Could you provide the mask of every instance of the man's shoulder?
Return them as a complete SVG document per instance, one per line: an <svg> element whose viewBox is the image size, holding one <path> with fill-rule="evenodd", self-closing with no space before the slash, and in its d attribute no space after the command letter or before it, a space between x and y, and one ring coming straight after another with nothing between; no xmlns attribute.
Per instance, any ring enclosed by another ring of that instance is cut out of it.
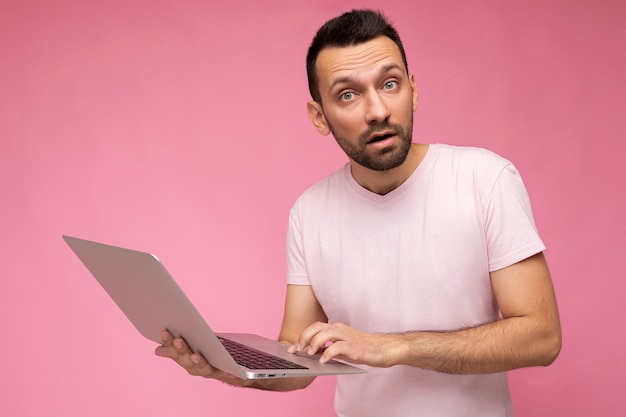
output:
<svg viewBox="0 0 626 417"><path fill-rule="evenodd" d="M332 173L320 179L316 182L306 188L300 195L296 201L295 205L309 204L323 200L339 192L345 185L347 181L346 174L346 170L350 168L347 164Z"/></svg>
<svg viewBox="0 0 626 417"><path fill-rule="evenodd" d="M437 166L446 170L451 169L453 174L460 175L470 176L476 179L488 179L499 176L500 173L513 165L509 160L490 150L478 147L448 145L444 144L433 145L436 151Z"/></svg>
<svg viewBox="0 0 626 417"><path fill-rule="evenodd" d="M433 145L430 145L435 147L440 157L449 159L454 162L462 164L495 164L500 166L510 164L510 161L496 153L486 148L467 146L463 146L444 144L437 144Z"/></svg>
<svg viewBox="0 0 626 417"><path fill-rule="evenodd" d="M484 148L441 144L433 145L433 166L429 172L434 178L454 187L461 187L465 189L477 189L489 192L505 172L517 172L509 160L490 150Z"/></svg>
<svg viewBox="0 0 626 417"><path fill-rule="evenodd" d="M348 165L345 165L340 168L328 175L327 175L311 185L304 190L303 194L311 194L326 193L332 190L335 190L341 187L346 183L346 170L349 169Z"/></svg>

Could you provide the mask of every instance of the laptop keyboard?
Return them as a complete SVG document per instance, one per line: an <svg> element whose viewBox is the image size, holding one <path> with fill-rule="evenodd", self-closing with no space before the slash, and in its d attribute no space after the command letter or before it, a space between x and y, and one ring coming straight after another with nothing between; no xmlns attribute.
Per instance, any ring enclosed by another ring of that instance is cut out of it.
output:
<svg viewBox="0 0 626 417"><path fill-rule="evenodd" d="M256 350L249 347L225 338L218 337L226 349L237 363L242 366L252 369L308 369L308 368L272 355Z"/></svg>

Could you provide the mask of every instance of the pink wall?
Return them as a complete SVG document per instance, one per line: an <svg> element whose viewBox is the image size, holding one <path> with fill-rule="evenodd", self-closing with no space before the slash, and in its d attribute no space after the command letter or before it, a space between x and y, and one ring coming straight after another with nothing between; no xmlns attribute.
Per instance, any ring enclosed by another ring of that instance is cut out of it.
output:
<svg viewBox="0 0 626 417"><path fill-rule="evenodd" d="M562 316L565 347L553 367L512 372L510 376L518 416L623 416L625 376L626 232L624 217L626 206L626 127L623 116L626 109L626 4L622 1L374 1L286 0L158 1L4 0L0 1L0 213L2 236L0 308L2 323L0 402L5 416L243 415L263 409L262 415L328 416L332 407L332 378L321 379L304 392L281 394L239 390L186 376L180 369L152 355L153 345L139 336L60 239L64 233L157 252L215 330L254 331L275 337L281 318L284 283L284 239L288 209L302 189L346 160L331 139L318 136L306 118L305 50L319 23L353 6L383 7L404 36L411 67L421 92L414 133L417 140L488 147L512 159L521 170L534 203L536 218L547 246Z"/></svg>

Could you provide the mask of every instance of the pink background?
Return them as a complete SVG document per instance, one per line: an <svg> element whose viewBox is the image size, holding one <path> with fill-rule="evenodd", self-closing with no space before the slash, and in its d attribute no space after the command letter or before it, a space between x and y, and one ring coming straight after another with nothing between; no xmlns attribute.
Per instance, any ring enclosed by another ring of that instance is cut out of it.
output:
<svg viewBox="0 0 626 417"><path fill-rule="evenodd" d="M280 325L284 286L284 238L289 207L304 188L346 161L332 139L318 136L306 117L305 51L316 29L326 19L355 6L383 7L404 38L410 65L420 90L420 106L415 118L415 140L487 147L514 161L525 178L554 277L562 318L565 346L553 367L511 372L510 377L517 416L623 416L626 379L624 307L626 303L626 180L626 122L626 1L376 1L283 0L161 1L1 0L0 5L0 214L2 235L0 310L2 321L0 402L3 416L167 416L244 415L262 410L261 415L328 416L332 411L333 378L319 379L306 391L283 394L240 390L185 375L184 371L152 354L154 344L141 338L61 240L63 233L156 252L215 330L254 331L274 338Z"/></svg>

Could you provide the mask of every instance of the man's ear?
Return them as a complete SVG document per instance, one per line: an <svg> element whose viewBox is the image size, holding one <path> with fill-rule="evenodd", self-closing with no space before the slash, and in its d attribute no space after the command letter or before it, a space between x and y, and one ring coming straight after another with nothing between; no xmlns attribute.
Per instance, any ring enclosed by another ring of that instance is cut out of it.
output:
<svg viewBox="0 0 626 417"><path fill-rule="evenodd" d="M315 101L308 101L307 104L307 113L310 120L313 124L316 129L320 134L325 136L330 133L330 129L325 116L322 109L321 105Z"/></svg>
<svg viewBox="0 0 626 417"><path fill-rule="evenodd" d="M412 90L412 108L414 112L417 110L418 106L418 92L414 78L414 77L412 73L410 76L410 83Z"/></svg>

